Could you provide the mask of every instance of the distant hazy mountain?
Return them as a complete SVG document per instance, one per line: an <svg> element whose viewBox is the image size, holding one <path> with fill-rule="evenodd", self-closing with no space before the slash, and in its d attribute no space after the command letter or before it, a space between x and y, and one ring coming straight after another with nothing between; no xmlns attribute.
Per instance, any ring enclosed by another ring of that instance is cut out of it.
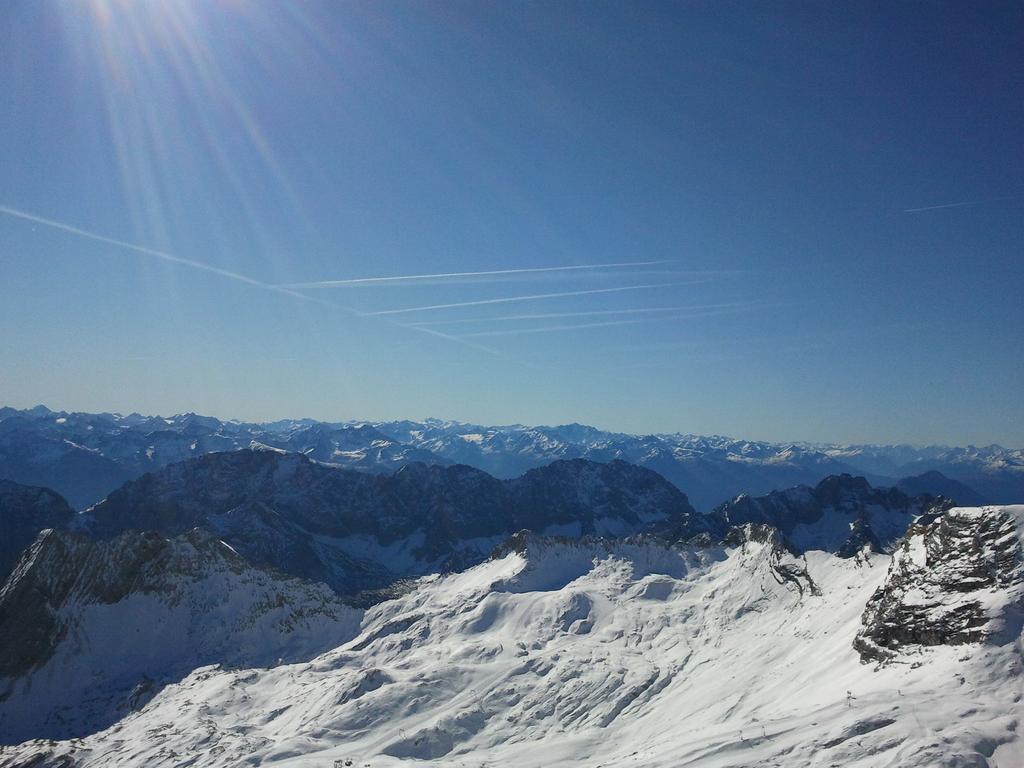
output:
<svg viewBox="0 0 1024 768"><path fill-rule="evenodd" d="M433 464L449 464L450 462L422 448L398 442L390 439L370 425L339 426L319 423L285 431L279 439L270 438L270 444L288 451L302 454L315 461L353 469L363 469L373 471L392 471L413 462Z"/></svg>
<svg viewBox="0 0 1024 768"><path fill-rule="evenodd" d="M0 420L0 478L26 485L50 487L58 491L76 508L81 508L98 500L134 475L131 470L96 450L91 450L58 433L62 430L51 430L43 418L28 419L18 415Z"/></svg>
<svg viewBox="0 0 1024 768"><path fill-rule="evenodd" d="M570 536L630 534L660 522L690 536L707 530L706 519L696 514L683 493L652 471L623 462L598 463L580 460L554 462L511 480L499 480L473 467L409 464L393 474L379 475L319 464L301 455L268 450L242 450L208 455L172 465L127 484L75 520L77 529L105 538L130 530L153 530L172 537L198 526L208 529L253 562L326 583L344 594L385 587L401 578L479 563L504 537L523 529Z"/></svg>
<svg viewBox="0 0 1024 768"><path fill-rule="evenodd" d="M898 478L934 470L966 485L994 503L1011 503L1024 497L1024 450L1011 450L995 446L966 448L895 446L848 446L802 443L785 444L680 434L666 434L639 436L605 432L577 424L554 427L527 427L518 425L493 427L429 420L422 422L401 421L374 424L379 430L400 441L421 446L440 456L482 468L501 477L560 458L582 457L600 461L620 459L656 470L683 490L698 509L707 510L741 493L758 495L800 484L813 485L828 475L845 473L864 476L876 486L896 484Z"/></svg>
<svg viewBox="0 0 1024 768"><path fill-rule="evenodd" d="M446 464L451 462L412 445L398 445L371 427L363 425L326 424L306 419L292 420L260 425L228 421L189 413L168 418L104 413L98 414L55 412L39 406L23 411L0 407L0 478L54 488L80 510L95 503L128 480L167 465L211 453L263 446L307 454L316 461L376 472L390 472L412 461Z"/></svg>
<svg viewBox="0 0 1024 768"><path fill-rule="evenodd" d="M436 420L329 424L303 418L256 425L190 414L169 417L55 412L40 406L26 411L0 407L0 478L54 488L79 510L98 501L127 480L172 463L208 453L263 446L305 454L316 461L371 472L392 472L414 461L432 464L467 464L506 480L559 459L583 458L603 462L619 459L655 470L685 492L698 510L707 511L738 494L760 495L799 484L814 485L828 475L847 473L865 476L874 485L894 485L901 478L935 471L976 491L979 496L994 503L1011 503L1024 498L1024 451L991 446L967 448L857 445L783 444L681 434L635 435L608 432L577 423L555 427L483 426Z"/></svg>
<svg viewBox="0 0 1024 768"><path fill-rule="evenodd" d="M918 447L898 445L894 446L876 446L830 447L825 450L829 455L869 472L883 470L882 474L895 478L914 476L936 471L949 478L964 484L975 491L992 504L1013 504L1024 498L1024 449L1008 449L997 445L957 447L936 446Z"/></svg>
<svg viewBox="0 0 1024 768"><path fill-rule="evenodd" d="M899 489L911 495L929 494L942 496L952 500L961 506L980 506L990 503L983 496L965 484L947 477L938 471L933 470L916 476L902 478L896 485Z"/></svg>

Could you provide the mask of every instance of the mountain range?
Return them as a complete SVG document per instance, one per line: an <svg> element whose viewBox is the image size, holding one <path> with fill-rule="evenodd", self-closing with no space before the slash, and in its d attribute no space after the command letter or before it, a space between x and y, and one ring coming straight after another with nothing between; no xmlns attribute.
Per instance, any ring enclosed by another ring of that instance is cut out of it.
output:
<svg viewBox="0 0 1024 768"><path fill-rule="evenodd" d="M652 471L623 462L557 461L511 480L500 480L472 467L410 464L391 474L371 474L315 462L301 454L247 449L211 454L169 466L128 483L76 518L74 528L100 538L109 538L130 530L148 530L174 537L197 527L209 530L253 562L326 583L343 595L388 587L400 579L476 564L486 558L496 545L520 529L571 536L631 534L658 522L690 536L708 530L708 522L691 507L683 493Z"/></svg>
<svg viewBox="0 0 1024 768"><path fill-rule="evenodd" d="M191 415L154 422L138 416L55 414L38 410L4 415L0 433L76 453L136 474L79 513L52 489L0 480L0 615L0 768L279 764L285 766L525 765L680 766L1017 766L1024 679L1024 506L972 506L978 491L933 469L880 485L862 475L841 472L789 487L738 493L700 512L677 482L605 448L670 439L609 436L587 427L493 429L488 434L441 422L331 425L305 421L245 426ZM712 460L714 438L701 438L706 462L770 467L779 451L733 442ZM88 446L60 436L68 423L94 441ZM503 478L461 461L500 462Z"/></svg>
<svg viewBox="0 0 1024 768"><path fill-rule="evenodd" d="M466 464L505 480L560 459L582 458L602 462L618 459L654 470L684 491L697 510L706 511L740 494L759 495L800 484L813 485L828 475L847 473L864 476L875 485L894 485L911 476L919 478L911 492L947 493L952 480L961 490L953 496L971 496L970 503L1011 503L1024 497L1024 451L994 446L965 448L774 443L680 434L628 435L576 424L553 427L502 426L488 427L440 420L325 423L302 418L262 424L227 421L191 413L164 418L138 415L70 413L38 406L31 409L0 408L0 478L58 490L77 510L93 505L127 481L171 463L213 452L263 446L301 453L316 461L374 473L388 473L414 462L439 465Z"/></svg>

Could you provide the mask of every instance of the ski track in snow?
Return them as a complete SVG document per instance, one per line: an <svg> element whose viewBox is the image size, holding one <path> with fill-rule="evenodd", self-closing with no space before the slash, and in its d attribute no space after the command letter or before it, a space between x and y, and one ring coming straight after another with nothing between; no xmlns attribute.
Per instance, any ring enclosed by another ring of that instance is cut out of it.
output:
<svg viewBox="0 0 1024 768"><path fill-rule="evenodd" d="M278 766L284 768L405 766L631 766L715 768L750 766L867 768L957 766L1021 768L1024 756L1017 732L1022 710L1021 642L922 649L884 666L863 663L852 647L866 601L885 578L890 558L843 559L818 551L786 561L805 566L822 594L802 593L773 573L771 546L749 542L733 550L666 549L653 544L534 544L456 575L422 578L413 592L367 611L357 638L310 661L264 669L226 670L206 666L164 689L147 705L106 730L75 742L32 742L0 751L0 766L13 766L33 756L71 755L82 766Z"/></svg>

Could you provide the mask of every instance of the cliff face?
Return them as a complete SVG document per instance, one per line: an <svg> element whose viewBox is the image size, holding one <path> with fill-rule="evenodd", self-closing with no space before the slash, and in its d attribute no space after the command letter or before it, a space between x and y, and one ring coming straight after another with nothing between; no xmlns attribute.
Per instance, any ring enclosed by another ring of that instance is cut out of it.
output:
<svg viewBox="0 0 1024 768"><path fill-rule="evenodd" d="M938 517L913 526L895 553L884 584L871 597L862 616L863 626L854 643L864 660L889 660L915 651L914 647L1002 641L1019 633L1024 603L1024 566L1022 562L1022 539L1024 535L1024 507L955 508Z"/></svg>

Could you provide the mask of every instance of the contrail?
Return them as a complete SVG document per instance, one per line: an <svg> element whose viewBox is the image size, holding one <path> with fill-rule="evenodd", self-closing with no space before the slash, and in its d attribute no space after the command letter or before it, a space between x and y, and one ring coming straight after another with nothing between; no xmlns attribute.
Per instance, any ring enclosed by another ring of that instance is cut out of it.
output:
<svg viewBox="0 0 1024 768"><path fill-rule="evenodd" d="M580 324L558 325L536 328L489 331L465 334L457 338L464 338L516 335L582 329L629 325L644 322L644 319L631 319L614 321Z"/></svg>
<svg viewBox="0 0 1024 768"><path fill-rule="evenodd" d="M337 308L358 316L366 314L350 308L305 295L288 287L265 283L248 276L201 262L143 246L109 237L61 222L32 214L4 205L0 205L0 213L35 223L91 240L116 246L209 273L259 288L273 291L299 299ZM397 327L420 333L426 334L494 355L502 354L471 341L430 329L401 324L382 317L381 320Z"/></svg>
<svg viewBox="0 0 1024 768"><path fill-rule="evenodd" d="M906 213L914 213L942 209L974 206L987 203L1015 199L1016 196L1003 196L1005 197L990 198L982 200L968 201L945 204L906 209L902 212Z"/></svg>
<svg viewBox="0 0 1024 768"><path fill-rule="evenodd" d="M658 265L671 263L670 259L633 262L522 268L481 271L455 272L398 276L387 276L331 280L285 284L285 287L296 288L342 287L379 284L383 283L469 277L498 276L523 274L585 270L595 270Z"/></svg>
<svg viewBox="0 0 1024 768"><path fill-rule="evenodd" d="M686 281L680 282L625 286L597 289L517 296L452 303L367 312L362 314L373 316L388 315L472 306L478 306L505 303L607 293L660 288L698 283L707 281Z"/></svg>
<svg viewBox="0 0 1024 768"><path fill-rule="evenodd" d="M268 284L245 275L198 261L178 256L162 251L109 237L61 222L32 214L0 204L0 213L35 223L91 240L112 245L206 272L249 285L285 294L304 300L325 303L318 299L304 295L287 287Z"/></svg>
<svg viewBox="0 0 1024 768"><path fill-rule="evenodd" d="M636 308L571 312L545 313L454 319L430 321L420 321L411 323L406 327L423 327L443 325L459 325L481 323L512 321L523 321L580 317L590 317L614 315L645 314L673 312L683 312L746 307L753 305L757 302L731 302L722 304L694 305L670 307Z"/></svg>

